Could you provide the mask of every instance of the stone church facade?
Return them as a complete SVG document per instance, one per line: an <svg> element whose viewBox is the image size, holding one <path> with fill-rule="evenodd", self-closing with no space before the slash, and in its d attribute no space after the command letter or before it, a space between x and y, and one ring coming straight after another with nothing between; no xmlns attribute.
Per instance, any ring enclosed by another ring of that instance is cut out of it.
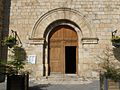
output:
<svg viewBox="0 0 120 90"><path fill-rule="evenodd" d="M9 29L9 31L10 35L11 33L11 29L15 31L16 31L22 42L22 46L25 48L29 63L28 64L28 68L29 68L33 71L31 75L36 78L39 78L44 76L46 77L48 76L62 74L62 75L71 74L75 74L76 76L83 77L97 78L99 75L99 70L97 62L97 55L99 55L106 47L107 46L112 46L110 39L111 39L111 32L115 30L119 30L120 18L120 1L118 0L11 0L10 5Z"/></svg>

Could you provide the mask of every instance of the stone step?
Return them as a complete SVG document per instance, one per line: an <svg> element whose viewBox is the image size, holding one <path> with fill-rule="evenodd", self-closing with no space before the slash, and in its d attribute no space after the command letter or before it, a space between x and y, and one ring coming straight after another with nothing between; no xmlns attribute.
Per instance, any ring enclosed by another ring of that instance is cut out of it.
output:
<svg viewBox="0 0 120 90"><path fill-rule="evenodd" d="M86 79L87 78L82 78L78 76L75 74L61 74L55 75L53 74L47 77L42 77L38 79L37 79L33 82L43 84L50 84L48 83L53 84L82 84L91 83L92 80L88 78Z"/></svg>
<svg viewBox="0 0 120 90"><path fill-rule="evenodd" d="M53 78L50 77L48 78L41 78L40 80L36 80L35 83L42 84L85 84L92 83L92 81L90 80L84 80L80 78L76 80L75 79L71 79L59 78L55 78L51 77Z"/></svg>
<svg viewBox="0 0 120 90"><path fill-rule="evenodd" d="M71 80L75 81L79 80L78 76L75 74L67 74L65 75L52 75L48 76L48 80L65 80L70 81Z"/></svg>

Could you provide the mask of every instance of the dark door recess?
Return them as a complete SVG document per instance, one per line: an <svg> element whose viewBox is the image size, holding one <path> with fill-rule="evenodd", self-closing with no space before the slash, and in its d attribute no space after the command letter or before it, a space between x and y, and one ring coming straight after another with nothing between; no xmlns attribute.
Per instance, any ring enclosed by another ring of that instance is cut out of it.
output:
<svg viewBox="0 0 120 90"><path fill-rule="evenodd" d="M66 46L65 49L65 73L68 74L75 74L76 72L76 46Z"/></svg>

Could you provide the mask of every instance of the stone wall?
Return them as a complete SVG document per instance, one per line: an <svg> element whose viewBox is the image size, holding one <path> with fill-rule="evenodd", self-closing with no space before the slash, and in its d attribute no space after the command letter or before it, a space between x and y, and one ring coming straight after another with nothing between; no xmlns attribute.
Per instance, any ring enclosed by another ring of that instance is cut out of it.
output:
<svg viewBox="0 0 120 90"><path fill-rule="evenodd" d="M34 72L36 77L42 76L44 74L43 69L48 64L43 65L43 61L46 63L48 62L43 60L48 58L46 57L48 56L44 57L47 53L43 53L43 48L44 42L42 42L38 40L29 40L29 38L40 38L44 39L43 35L45 31L46 28L53 22L59 19L66 19L75 22L80 28L81 32L85 33L84 34L83 36L78 32L80 36L79 41L79 61L78 72L80 76L91 77L95 77L99 74L96 73L97 61L96 56L100 54L104 49L107 46L112 46L110 41L111 37L111 32L117 29L119 33L120 15L120 1L118 0L11 0L10 15L10 21L9 28L14 30L17 31L17 32L28 55L34 54L37 56L37 60L35 65L32 66L36 66L33 71ZM85 41L84 38L93 39L91 40ZM67 9L68 7L69 11L64 11L65 7ZM57 11L59 7L63 9L58 11ZM99 41L95 41L98 37ZM93 38L97 38L94 41ZM45 51L47 52L47 48ZM83 43L82 41L83 38Z"/></svg>

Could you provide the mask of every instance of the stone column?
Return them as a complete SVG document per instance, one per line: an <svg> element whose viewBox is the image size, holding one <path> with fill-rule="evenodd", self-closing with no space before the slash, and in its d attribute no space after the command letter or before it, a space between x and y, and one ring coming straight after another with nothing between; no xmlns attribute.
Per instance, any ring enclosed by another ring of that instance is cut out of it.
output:
<svg viewBox="0 0 120 90"><path fill-rule="evenodd" d="M48 70L49 66L48 65L48 46L46 46L45 51L45 70L46 68L45 73L46 77L48 77L49 68Z"/></svg>
<svg viewBox="0 0 120 90"><path fill-rule="evenodd" d="M39 45L40 49L40 55L39 60L40 58L40 62L39 69L42 77L44 74L44 62L43 64L44 57L43 59L44 55L43 57L44 53L43 54L44 50L44 47L43 49L44 46L43 45L45 44L43 43L42 43Z"/></svg>

